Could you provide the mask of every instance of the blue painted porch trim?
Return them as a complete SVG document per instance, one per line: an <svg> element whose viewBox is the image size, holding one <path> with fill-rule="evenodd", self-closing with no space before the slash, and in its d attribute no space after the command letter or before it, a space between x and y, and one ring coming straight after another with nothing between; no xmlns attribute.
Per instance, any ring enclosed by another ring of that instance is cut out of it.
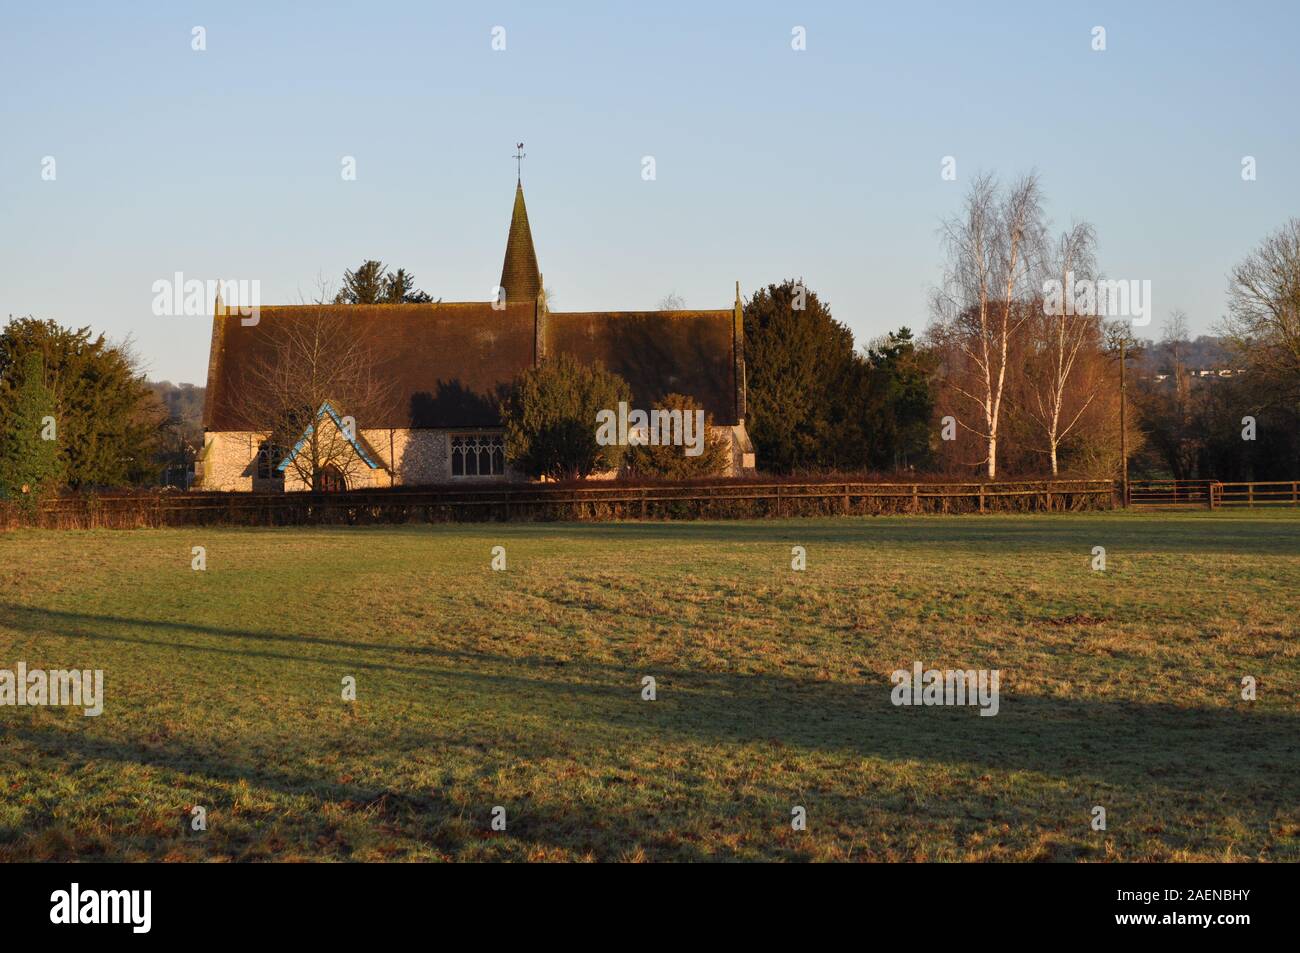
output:
<svg viewBox="0 0 1300 953"><path fill-rule="evenodd" d="M341 418L327 400L321 406L314 418L313 423L309 424L298 441L277 467L277 472L283 472L307 443L314 430L315 422L320 420L322 416L328 413L338 429L343 434L359 457L363 460L371 470L379 469L380 465L371 459L361 446L358 439L354 436L349 437L341 422Z"/></svg>

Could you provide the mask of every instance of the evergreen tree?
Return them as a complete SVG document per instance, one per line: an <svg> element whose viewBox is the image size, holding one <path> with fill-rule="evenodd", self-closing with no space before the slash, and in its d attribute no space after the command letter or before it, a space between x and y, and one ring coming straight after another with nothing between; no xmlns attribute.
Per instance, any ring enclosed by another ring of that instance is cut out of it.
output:
<svg viewBox="0 0 1300 953"><path fill-rule="evenodd" d="M849 329L833 319L829 307L799 281L793 279L758 290L744 306L746 360L748 373L748 428L757 449L759 469L787 472L798 467L825 467L843 465L861 456L861 444L849 440L853 415L851 395L861 393L860 364Z"/></svg>
<svg viewBox="0 0 1300 953"><path fill-rule="evenodd" d="M868 424L867 448L869 461L873 469L925 466L930 457L931 425L935 402L934 389L937 361L933 354L917 350L910 329L903 327L873 344L867 351L868 379L865 413Z"/></svg>
<svg viewBox="0 0 1300 953"><path fill-rule="evenodd" d="M343 286L336 297L336 303L349 304L379 304L384 298L387 286L387 270L385 265L377 260L366 260L355 270L345 270Z"/></svg>
<svg viewBox="0 0 1300 953"><path fill-rule="evenodd" d="M622 378L601 368L585 366L563 353L521 373L501 407L508 461L528 476L561 479L583 478L594 472L619 468L626 448L618 445L602 446L596 441L597 413L602 410L617 410L619 401L630 401L630 388Z"/></svg>
<svg viewBox="0 0 1300 953"><path fill-rule="evenodd" d="M431 297L425 292L416 288L414 276L400 268L390 274L385 264L377 260L366 260L355 270L345 270L342 288L335 297L335 304L365 304L420 303L432 301Z"/></svg>
<svg viewBox="0 0 1300 953"><path fill-rule="evenodd" d="M39 500L53 494L61 483L62 471L58 442L58 421L55 412L55 396L44 382L44 365L39 353L29 353L25 357L9 403L10 412L5 416L0 435L0 495L17 501L27 510L34 511Z"/></svg>
<svg viewBox="0 0 1300 953"><path fill-rule="evenodd" d="M432 300L430 296L422 290L415 288L414 276L400 268L388 276L385 287L384 303L425 303Z"/></svg>
<svg viewBox="0 0 1300 953"><path fill-rule="evenodd" d="M12 320L0 333L0 421L15 413L18 386L29 354L42 357L45 379L54 399L54 411L48 411L57 421L59 451L65 479L73 487L150 482L156 475L153 459L166 418L165 410L138 370L127 348L108 344L102 335L92 337L89 328L69 329L50 321L27 318Z"/></svg>
<svg viewBox="0 0 1300 953"><path fill-rule="evenodd" d="M905 327L877 341L863 353L856 352L851 331L833 318L829 307L799 281L789 280L757 291L744 306L749 408L747 426L757 449L759 468L784 472L800 468L846 470L912 468L928 464L937 362L932 352L918 349L910 330Z"/></svg>

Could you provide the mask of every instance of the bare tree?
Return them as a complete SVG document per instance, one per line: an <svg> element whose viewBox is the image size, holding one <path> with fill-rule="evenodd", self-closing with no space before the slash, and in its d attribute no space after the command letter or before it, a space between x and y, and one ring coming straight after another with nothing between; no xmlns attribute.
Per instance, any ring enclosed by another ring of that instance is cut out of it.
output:
<svg viewBox="0 0 1300 953"><path fill-rule="evenodd" d="M958 424L982 439L988 478L996 479L1000 429L1013 339L1030 316L1033 301L1038 300L1033 278L1039 274L1043 231L1040 187L1036 175L1025 176L1004 192L991 175L979 175L970 188L963 214L945 223L942 230L948 255L943 284L934 294L935 338L946 344L949 356L948 386L975 407L976 427L958 417Z"/></svg>
<svg viewBox="0 0 1300 953"><path fill-rule="evenodd" d="M1189 324L1186 313L1180 309L1176 309L1171 312L1164 324L1162 335L1162 340L1167 346L1176 369L1181 370L1185 368L1184 360L1190 340Z"/></svg>
<svg viewBox="0 0 1300 953"><path fill-rule="evenodd" d="M327 472L335 470L346 479L367 467L358 454L358 446L365 452L360 430L369 422L384 420L391 410L394 388L382 372L366 336L360 332L348 309L328 306L329 295L324 295L298 313L263 316L255 331L269 338L248 363L238 386L235 412L244 429L262 435L267 452L274 453L276 464L289 455L285 468L314 490L323 489Z"/></svg>
<svg viewBox="0 0 1300 953"><path fill-rule="evenodd" d="M1027 362L1024 410L1042 436L1053 476L1059 475L1059 449L1082 420L1103 386L1105 373L1101 358L1102 333L1095 294L1086 297L1073 293L1078 282L1086 282L1089 290L1095 278L1095 233L1091 225L1079 222L1060 236L1045 270L1046 280L1059 283L1059 292L1045 295L1031 322L1030 351Z"/></svg>
<svg viewBox="0 0 1300 953"><path fill-rule="evenodd" d="M1229 298L1230 317L1224 322L1226 333L1255 369L1270 376L1278 387L1279 397L1294 397L1300 393L1300 218L1292 218L1267 238L1231 271Z"/></svg>
<svg viewBox="0 0 1300 953"><path fill-rule="evenodd" d="M661 299L658 306L658 310L665 311L672 311L684 309L685 305L683 298L674 291L672 291Z"/></svg>

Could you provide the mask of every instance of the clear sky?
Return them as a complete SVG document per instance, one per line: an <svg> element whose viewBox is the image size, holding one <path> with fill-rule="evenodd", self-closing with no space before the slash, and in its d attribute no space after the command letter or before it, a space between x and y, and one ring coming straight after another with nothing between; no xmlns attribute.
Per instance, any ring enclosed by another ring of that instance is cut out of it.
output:
<svg viewBox="0 0 1300 953"><path fill-rule="evenodd" d="M32 314L134 340L152 378L204 382L211 318L153 316L153 283L181 271L188 278L260 279L263 304L292 303L369 256L413 270L421 287L446 300L487 300L499 277L515 181L514 142L525 141L523 180L540 264L559 310L651 308L673 291L691 308L729 307L734 291L800 276L863 341L903 324L923 328L942 257L936 227L956 210L974 172L1041 173L1054 225L1084 218L1097 226L1101 266L1109 277L1152 280L1155 336L1170 309L1186 310L1193 333L1208 331L1224 312L1227 269L1269 232L1300 211L1300 3L1192 3L606 3L58 3L5 3L0 47L0 316ZM941 180L941 160L955 156L957 181ZM1242 181L1242 157L1255 157L1257 180ZM356 157L356 181L342 179L343 156ZM192 50L193 27L206 28L206 51ZM642 179L642 156L655 157L655 181ZM792 50L793 27L806 28L806 50ZM1094 26L1106 28L1106 50L1092 50ZM505 51L492 50L493 27L505 27ZM55 179L42 178L45 156L54 157Z"/></svg>

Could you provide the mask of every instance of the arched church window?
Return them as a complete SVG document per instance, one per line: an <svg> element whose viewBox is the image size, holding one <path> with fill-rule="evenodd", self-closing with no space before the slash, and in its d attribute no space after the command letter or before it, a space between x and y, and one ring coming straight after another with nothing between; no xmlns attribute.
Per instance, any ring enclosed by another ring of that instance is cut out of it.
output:
<svg viewBox="0 0 1300 953"><path fill-rule="evenodd" d="M503 435L491 433L454 434L451 439L451 472L453 477L469 477L500 476L504 475L505 468Z"/></svg>
<svg viewBox="0 0 1300 953"><path fill-rule="evenodd" d="M280 448L268 440L261 443L257 452L256 463L256 475L258 479L272 479L281 478L282 474L276 470L284 455Z"/></svg>

